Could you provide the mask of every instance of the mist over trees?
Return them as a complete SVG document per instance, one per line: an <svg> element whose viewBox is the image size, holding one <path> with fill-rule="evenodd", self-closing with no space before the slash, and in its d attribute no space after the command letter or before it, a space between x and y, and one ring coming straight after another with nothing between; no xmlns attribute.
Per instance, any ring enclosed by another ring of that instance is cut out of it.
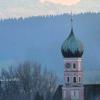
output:
<svg viewBox="0 0 100 100"><path fill-rule="evenodd" d="M66 14L62 14L64 15L48 16L35 16L23 19L24 18L16 19L9 19L3 20L3 18L0 22L0 54L1 64L2 62L2 58L5 63L3 65L14 62L12 60L16 60L17 59L22 61L27 59L37 61L44 65L50 66L50 69L53 69L58 74L60 78L63 78L63 60L60 49L62 44L65 39L69 34L70 30L70 15ZM83 67L85 72L85 81L86 83L90 83L90 78L86 76L91 76L91 72L90 71L91 69L94 70L92 77L97 77L93 82L98 80L100 83L100 78L98 74L97 76L97 72L99 68L100 63L99 63L98 59L100 59L100 55L99 57L98 54L100 50L100 42L99 44L100 36L99 32L100 33L99 29L100 23L100 13L87 13L83 14L73 15L73 19L74 19L73 23L73 27L76 37L77 37L81 40L84 45L84 49L85 49L83 57L84 58L83 63L84 66ZM58 70L57 71L55 66L57 66ZM97 44L95 45L90 45L92 44ZM11 59L11 61L7 61L10 60ZM47 58L48 56L48 60ZM94 67L95 65L95 69ZM60 76L59 74L60 72Z"/></svg>
<svg viewBox="0 0 100 100"><path fill-rule="evenodd" d="M39 57L40 63L45 64L45 62L49 68L49 65L51 69L55 67L55 72L56 70L59 76L59 77L63 76L63 60L61 54L60 48L62 43L69 33L70 31L70 15L63 14L65 15L52 16L40 17L42 16L37 17L33 17L27 18L1 20L0 23L0 59L6 60L10 59L14 59L31 58L37 60ZM1 81L0 84L0 100L38 100L36 99L43 100L50 100L57 86L57 79L55 74L51 72L50 72L46 69L41 69L41 65L34 63L25 62L16 67L12 66L7 69L3 69L2 68L0 77L4 80L9 80L7 81ZM83 61L84 65L84 69L87 69L94 68L94 65L98 70L100 56L98 56L98 53L93 53L95 52L99 52L100 50L99 46L100 44L99 42L100 38L99 30L100 22L100 13L98 14L94 14L86 13L88 14L84 14L74 15L74 25L75 35L77 35L83 42L86 50L84 56L85 59ZM91 74L90 69L89 72L85 73L85 79L87 83L91 83L91 79L90 79L89 75L93 78L94 75L96 78L94 78L93 82L100 81L99 72L93 73ZM9 81L10 79L14 79L14 81ZM89 45L91 44L97 44L95 45ZM96 74L97 73L99 74L96 76Z"/></svg>
<svg viewBox="0 0 100 100"><path fill-rule="evenodd" d="M46 69L41 69L41 65L36 63L24 62L26 63L20 64L18 65L20 66L14 67L12 66L7 69L2 69L1 71L1 75L0 92L0 100L51 100L54 93L56 89L57 85L57 76L53 73L49 71L45 68Z"/></svg>

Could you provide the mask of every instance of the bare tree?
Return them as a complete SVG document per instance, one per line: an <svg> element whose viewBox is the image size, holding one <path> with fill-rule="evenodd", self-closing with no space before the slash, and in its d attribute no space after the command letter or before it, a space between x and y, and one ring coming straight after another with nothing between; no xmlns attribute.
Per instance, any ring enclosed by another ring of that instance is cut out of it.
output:
<svg viewBox="0 0 100 100"><path fill-rule="evenodd" d="M24 99L25 100L34 100L34 96L35 97L37 92L39 92L40 95L44 97L42 98L45 100L47 100L48 97L48 100L50 100L51 99L53 94L54 94L57 84L57 76L53 73L47 70L46 68L42 70L41 67L41 65L36 63L25 62L21 64L18 65L20 66L15 67L11 67L7 70L4 70L4 68L1 72L1 77L4 79L14 79L14 78L18 79L17 81L13 80L15 81L6 81L6 83L4 87L5 87L5 91L7 95L8 95L6 100L17 100L18 99L13 99L11 98L17 94L17 98L18 97L22 98L18 100L22 100L23 97ZM15 95L10 95L13 94L14 94L15 92ZM8 96L10 96L9 99L8 98Z"/></svg>

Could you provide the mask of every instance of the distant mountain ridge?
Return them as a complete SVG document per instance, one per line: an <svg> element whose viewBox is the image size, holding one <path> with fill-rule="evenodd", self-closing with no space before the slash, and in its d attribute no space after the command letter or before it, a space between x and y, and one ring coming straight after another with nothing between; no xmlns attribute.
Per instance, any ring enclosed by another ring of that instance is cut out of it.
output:
<svg viewBox="0 0 100 100"><path fill-rule="evenodd" d="M3 65L6 65L6 63L17 62L25 60L30 60L35 61L40 63L44 66L46 66L51 70L55 72L62 78L63 76L63 66L64 66L63 62L63 58L61 52L61 45L63 42L67 37L70 32L70 15L65 14L63 15L54 16L40 17L42 16L36 17L32 17L23 19L21 18L17 20L17 19L0 20L0 55L1 67L3 61L5 64ZM83 42L85 50L83 56L83 67L85 71L85 79L89 81L89 77L91 77L91 82L92 80L93 76L94 78L93 83L95 80L98 81L100 80L98 71L100 70L100 58L99 54L100 50L100 43L99 45L100 37L100 27L99 29L100 23L100 14L87 13L85 14L81 14L75 15L73 16L74 22L73 24L74 30L75 35ZM93 74L91 75L90 69L91 71L95 73L95 75ZM96 72L97 70L97 74Z"/></svg>

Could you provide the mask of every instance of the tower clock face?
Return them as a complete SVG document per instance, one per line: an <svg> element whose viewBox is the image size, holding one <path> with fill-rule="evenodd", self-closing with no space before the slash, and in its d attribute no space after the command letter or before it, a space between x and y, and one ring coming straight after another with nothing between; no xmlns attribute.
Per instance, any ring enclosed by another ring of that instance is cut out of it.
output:
<svg viewBox="0 0 100 100"><path fill-rule="evenodd" d="M70 68L71 66L71 64L70 63L66 63L65 66L66 68Z"/></svg>

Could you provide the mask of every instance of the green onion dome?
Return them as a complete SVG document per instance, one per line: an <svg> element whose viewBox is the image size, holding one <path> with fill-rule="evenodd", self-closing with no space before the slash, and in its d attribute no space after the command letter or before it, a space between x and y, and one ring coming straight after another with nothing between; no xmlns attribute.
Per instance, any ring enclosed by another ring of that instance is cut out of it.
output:
<svg viewBox="0 0 100 100"><path fill-rule="evenodd" d="M64 42L62 45L61 50L62 54L64 58L75 58L82 57L83 52L84 50L83 45L80 40L77 39L74 34L73 29L71 29L70 35L68 37Z"/></svg>

